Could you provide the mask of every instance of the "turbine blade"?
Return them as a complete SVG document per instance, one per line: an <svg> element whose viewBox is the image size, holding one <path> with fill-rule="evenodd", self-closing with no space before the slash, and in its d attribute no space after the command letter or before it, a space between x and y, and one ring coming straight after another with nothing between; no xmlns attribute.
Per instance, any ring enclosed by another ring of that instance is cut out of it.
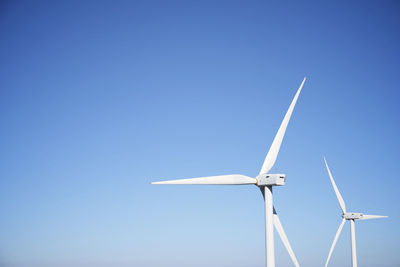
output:
<svg viewBox="0 0 400 267"><path fill-rule="evenodd" d="M274 211L274 217L273 215L274 221L274 225L281 239L293 262L296 267L299 267L299 264L293 251L290 244L288 239L282 226L278 216L276 213L275 208Z"/></svg>
<svg viewBox="0 0 400 267"><path fill-rule="evenodd" d="M236 174L232 175L228 175L214 176L194 178L184 179L172 180L156 182L152 182L151 184L184 184L207 185L236 185L253 184L257 184L257 179L253 178L247 176Z"/></svg>
<svg viewBox="0 0 400 267"><path fill-rule="evenodd" d="M362 220L375 219L383 218L387 218L389 216L375 215L363 215L360 219Z"/></svg>
<svg viewBox="0 0 400 267"><path fill-rule="evenodd" d="M293 99L285 116L275 137L271 146L265 159L262 167L259 174L263 174L268 173L273 166L276 160L285 132L291 116L299 95L305 82L306 78L304 78L296 94Z"/></svg>
<svg viewBox="0 0 400 267"><path fill-rule="evenodd" d="M337 241L339 236L341 232L343 227L346 220L344 219L342 219L342 221L339 227L335 236L331 247L329 252L328 257L326 262L325 267L327 267L331 256Z"/></svg>
<svg viewBox="0 0 400 267"><path fill-rule="evenodd" d="M346 213L346 208L345 203L338 189L331 173L326 160L324 156L324 158L325 163L331 182L333 187L338 200L338 201L343 213Z"/></svg>

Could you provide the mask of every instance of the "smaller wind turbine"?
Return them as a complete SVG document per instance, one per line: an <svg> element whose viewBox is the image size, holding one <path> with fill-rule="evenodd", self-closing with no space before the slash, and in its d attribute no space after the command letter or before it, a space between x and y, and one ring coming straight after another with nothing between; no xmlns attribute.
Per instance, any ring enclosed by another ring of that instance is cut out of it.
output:
<svg viewBox="0 0 400 267"><path fill-rule="evenodd" d="M351 242L352 260L352 266L357 267L356 245L355 234L355 220L363 220L372 219L385 218L389 216L371 215L366 215L361 213L347 212L345 204L343 199L339 191L333 178L327 163L326 159L324 158L325 163L331 182L338 200L340 206L343 212L342 217L343 218L341 223L334 238L331 248L329 252L325 267L328 265L330 258L339 236L346 220L350 221Z"/></svg>

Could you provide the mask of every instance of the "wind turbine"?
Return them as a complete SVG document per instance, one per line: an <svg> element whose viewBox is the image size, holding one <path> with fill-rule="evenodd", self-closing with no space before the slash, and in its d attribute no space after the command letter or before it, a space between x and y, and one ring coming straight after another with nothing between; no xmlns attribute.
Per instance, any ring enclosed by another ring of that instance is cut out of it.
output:
<svg viewBox="0 0 400 267"><path fill-rule="evenodd" d="M285 184L285 174L271 174L269 173L275 162L288 124L294 108L306 78L304 78L292 101L268 152L258 176L254 178L239 174L215 176L195 178L184 179L156 182L152 182L152 184L185 184L208 185L244 185L253 184L259 187L263 195L265 203L266 247L266 267L275 267L274 244L274 234L273 227L275 227L295 266L299 266L298 262L293 251L283 228L280 222L279 217L273 205L273 201L272 186L281 186Z"/></svg>
<svg viewBox="0 0 400 267"><path fill-rule="evenodd" d="M339 191L333 178L327 163L326 159L324 158L325 163L330 179L341 209L342 209L342 221L339 227L335 236L330 250L328 256L325 267L328 265L331 255L336 244L338 238L346 221L346 220L350 221L351 246L352 258L352 266L357 267L356 245L355 232L355 220L363 220L383 218L387 218L389 216L372 215L368 215L360 213L348 212L346 211L346 207L343 199Z"/></svg>

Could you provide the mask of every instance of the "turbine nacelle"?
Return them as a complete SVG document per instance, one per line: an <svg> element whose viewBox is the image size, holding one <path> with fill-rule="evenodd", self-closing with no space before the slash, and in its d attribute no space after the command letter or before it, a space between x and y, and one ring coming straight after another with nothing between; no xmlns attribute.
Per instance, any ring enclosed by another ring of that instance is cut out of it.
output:
<svg viewBox="0 0 400 267"><path fill-rule="evenodd" d="M260 174L260 175L256 177L257 181L257 186L280 186L285 185L285 174Z"/></svg>
<svg viewBox="0 0 400 267"><path fill-rule="evenodd" d="M362 219L364 214L360 213L347 212L342 215L342 217L343 219L350 220Z"/></svg>

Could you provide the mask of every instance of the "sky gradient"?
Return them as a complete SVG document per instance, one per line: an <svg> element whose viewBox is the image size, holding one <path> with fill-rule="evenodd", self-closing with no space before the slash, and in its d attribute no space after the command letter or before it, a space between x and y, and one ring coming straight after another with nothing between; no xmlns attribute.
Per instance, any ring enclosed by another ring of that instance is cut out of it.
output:
<svg viewBox="0 0 400 267"><path fill-rule="evenodd" d="M0 215L0 267L115 266L264 267L264 216L262 196L256 186L151 186L150 181L239 173L253 177L257 175L283 117L303 77L307 79L292 116L277 160L272 172L286 174L286 186L274 189L275 206L301 266L323 266L340 220L341 212L322 160L325 155L349 211L388 215L388 219L356 222L358 262L360 266L396 267L400 265L399 153L400 15L400 6L397 1L327 2L210 1L3 1L0 5ZM349 227L346 223L332 257L330 266L351 266ZM275 237L277 266L293 266L277 235Z"/></svg>

